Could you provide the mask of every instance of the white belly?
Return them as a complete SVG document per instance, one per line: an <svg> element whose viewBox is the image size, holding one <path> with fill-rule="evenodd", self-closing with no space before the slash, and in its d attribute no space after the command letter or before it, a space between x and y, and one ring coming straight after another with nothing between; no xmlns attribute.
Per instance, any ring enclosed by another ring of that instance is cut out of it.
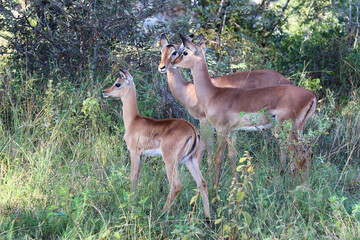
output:
<svg viewBox="0 0 360 240"><path fill-rule="evenodd" d="M144 150L142 153L142 155L152 157L162 156L162 152L161 152L160 148L156 149L152 149Z"/></svg>
<svg viewBox="0 0 360 240"><path fill-rule="evenodd" d="M242 127L238 128L238 130L253 131L260 131L264 129L269 129L273 127L275 125L272 123L270 124L264 125L254 126Z"/></svg>

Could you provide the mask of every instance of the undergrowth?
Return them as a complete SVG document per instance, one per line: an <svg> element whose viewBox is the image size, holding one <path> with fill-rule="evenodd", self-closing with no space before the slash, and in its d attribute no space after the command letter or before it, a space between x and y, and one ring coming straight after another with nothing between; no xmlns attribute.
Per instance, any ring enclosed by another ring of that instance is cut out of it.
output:
<svg viewBox="0 0 360 240"><path fill-rule="evenodd" d="M94 82L80 79L81 85L74 85L65 79L56 79L46 82L39 76L24 76L7 72L1 76L0 125L0 239L72 239L76 238L95 239L290 239L315 239L320 238L343 239L357 239L360 233L360 213L359 190L360 186L359 149L360 109L359 92L354 92L352 101L338 109L334 105L334 95L329 91L325 98L321 99L317 112L307 125L304 136L308 141L313 153L313 160L308 181L303 184L296 183L288 175L280 176L279 147L270 132L238 132L236 147L239 156L238 173L239 182L234 182L229 162L224 163L220 184L218 199L211 204L212 223L206 225L202 209L202 201L190 174L183 165L179 167L183 188L168 214L161 211L166 199L168 188L164 166L161 158L146 158L142 169L135 201L130 201L129 171L130 167L129 155L123 140L124 131L120 101L102 99L101 90L113 81L111 77ZM135 72L139 99L150 98L154 93L145 90L153 83L142 80L150 77L140 72ZM214 196L213 177L213 166L208 167L204 160L201 169L209 187L209 197ZM140 103L140 112L149 116L155 114L151 110L158 102L155 97L150 104ZM152 79L160 77L154 73ZM162 115L171 114L165 111Z"/></svg>

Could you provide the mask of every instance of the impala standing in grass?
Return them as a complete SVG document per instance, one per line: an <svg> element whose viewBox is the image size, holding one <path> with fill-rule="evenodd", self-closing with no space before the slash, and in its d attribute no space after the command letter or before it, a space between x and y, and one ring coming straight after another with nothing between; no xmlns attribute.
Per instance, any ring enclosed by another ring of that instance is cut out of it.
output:
<svg viewBox="0 0 360 240"><path fill-rule="evenodd" d="M191 69L194 81L196 97L203 108L207 118L215 127L218 132L218 136L222 138L218 143L218 154L215 160L215 181L218 186L220 170L223 159L224 151L224 143L230 132L236 130L248 130L257 131L263 129L268 129L274 127L274 122L278 122L281 126L285 121L292 120L292 128L289 133L290 142L288 149L295 154L295 174L302 170L302 179L307 178L310 159L304 152L301 145L298 141L298 131L302 131L305 124L310 117L314 114L317 104L317 97L310 91L291 85L282 85L252 89L230 88L220 88L214 85L209 74L205 56L206 47L202 34L198 43L194 43L181 35L182 42L184 46L181 53L171 64L176 67L187 68ZM284 152L284 146L280 144L281 153L280 157L281 166L285 171L286 167L286 155Z"/></svg>
<svg viewBox="0 0 360 240"><path fill-rule="evenodd" d="M117 97L121 98L123 105L122 110L125 129L125 134L124 138L130 152L131 164L130 174L131 188L132 192L135 192L138 181L141 164L140 154L153 157L158 156L162 156L170 186L168 196L163 210L167 211L182 188L177 167L180 162L184 163L189 170L197 184L203 197L203 202L206 219L210 219L210 214L207 185L200 171L199 167L201 151L201 143L198 131L193 125L186 121L181 119L168 119L158 120L142 116L139 114L137 105L135 85L132 77L127 70L120 70L120 76L112 86L103 91L104 98L113 97ZM132 197L134 200L135 194Z"/></svg>
<svg viewBox="0 0 360 240"><path fill-rule="evenodd" d="M174 44L169 44L168 40L165 34L162 34L160 40L161 48L161 62L158 68L159 72L167 74L167 79L170 90L173 95L188 111L193 117L199 119L200 125L200 132L203 145L203 151L206 147L208 154L208 165L211 166L211 159L214 141L214 128L207 118L205 112L196 95L195 90L194 82L185 81L182 77L180 71L172 66L171 62L179 56L179 46ZM246 88L257 88L286 84L290 84L289 80L279 73L271 70L256 70L252 71L239 72L224 76L212 77L211 82L217 87ZM234 163L236 159L237 155L232 145L236 141L233 134L229 140L231 144L228 144L228 154L232 164L232 170L235 171L235 167ZM218 135L220 139L222 138Z"/></svg>

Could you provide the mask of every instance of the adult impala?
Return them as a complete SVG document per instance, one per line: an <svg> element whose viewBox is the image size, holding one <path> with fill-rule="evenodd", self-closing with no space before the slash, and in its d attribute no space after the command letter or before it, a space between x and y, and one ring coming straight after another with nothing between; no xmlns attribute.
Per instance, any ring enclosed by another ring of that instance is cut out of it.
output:
<svg viewBox="0 0 360 240"><path fill-rule="evenodd" d="M163 210L167 211L182 188L177 167L179 162L184 163L191 173L197 184L203 197L203 202L206 220L210 218L209 204L207 186L206 182L201 174L199 166L201 151L201 144L199 134L197 130L193 125L186 121L181 119L171 119L157 120L147 117L141 116L138 111L135 86L132 76L127 70L120 70L120 76L112 86L103 91L104 98L113 97L117 97L121 98L123 105L122 110L125 129L124 139L130 152L131 164L130 174L131 188L132 192L135 192L138 181L141 165L140 154L153 157L156 156L162 156L165 164L166 171L170 186L169 193L165 204ZM135 193L132 197L134 199Z"/></svg>
<svg viewBox="0 0 360 240"><path fill-rule="evenodd" d="M298 141L298 130L302 130L308 119L314 114L317 104L317 97L310 91L291 85L282 85L252 89L228 88L221 88L217 87L213 84L209 75L204 53L206 48L202 34L197 45L181 35L181 37L184 47L181 53L172 63L175 67L190 68L193 76L196 95L206 114L207 119L214 125L222 139L219 144L218 155L215 160L215 181L218 185L220 170L224 153L224 143L230 131L241 129L257 131L274 127L274 120L282 126L284 122L290 119L292 120L292 129L289 134L290 142L288 149L295 154L295 168L296 174L300 169L303 173L302 178L307 177L310 160L303 154ZM284 171L286 167L286 156L280 144L281 148L280 161Z"/></svg>
<svg viewBox="0 0 360 240"><path fill-rule="evenodd" d="M167 73L167 79L171 93L188 111L193 117L199 119L200 125L200 132L203 145L203 149L207 148L208 154L208 164L210 165L214 139L214 131L212 126L207 119L203 108L200 104L195 93L195 87L193 82L185 81L182 77L179 70L175 68L174 69L170 62L179 56L179 46L174 44L169 44L168 40L165 34L161 34L160 43L162 48L161 53L161 62L158 69L161 73ZM252 71L240 72L224 76L212 77L211 80L214 85L218 87L247 88L255 88L271 86L282 84L290 84L289 80L279 73L271 70L258 70ZM229 158L234 159L236 155L230 145L228 149Z"/></svg>

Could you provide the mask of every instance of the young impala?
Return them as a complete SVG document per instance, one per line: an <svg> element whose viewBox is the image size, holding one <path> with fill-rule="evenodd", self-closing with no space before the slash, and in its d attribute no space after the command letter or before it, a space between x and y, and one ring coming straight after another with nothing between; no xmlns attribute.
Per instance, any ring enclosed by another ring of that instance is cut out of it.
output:
<svg viewBox="0 0 360 240"><path fill-rule="evenodd" d="M124 139L130 152L131 164L130 174L131 190L135 192L139 176L141 165L140 154L153 157L156 156L162 156L170 186L168 197L163 210L167 211L182 188L177 167L179 162L184 163L191 173L197 184L203 197L203 202L206 220L210 218L208 195L207 185L200 171L199 166L201 151L201 144L199 134L197 130L193 125L186 121L181 119L170 119L158 120L142 116L139 114L137 105L135 85L132 77L127 70L120 70L120 76L112 86L103 91L104 98L113 97L117 97L121 98L123 105L122 110L125 129ZM135 194L131 197L135 198Z"/></svg>
<svg viewBox="0 0 360 240"><path fill-rule="evenodd" d="M213 127L206 117L205 111L199 102L195 93L195 87L193 82L185 81L182 77L179 70L170 65L172 61L179 56L179 45L169 44L168 40L165 34L161 35L160 43L162 48L161 53L161 62L158 69L161 73L167 73L167 79L170 90L173 95L188 111L193 117L199 119L200 125L200 132L203 145L203 151L206 147L208 154L208 165L210 165L214 139L214 131ZM255 88L271 86L283 84L290 84L289 80L279 73L271 70L256 70L254 71L240 72L224 76L212 77L211 81L215 86L220 87L243 88ZM230 144L228 147L228 154L231 159L235 160L236 154ZM236 141L232 137L231 142ZM233 171L235 170L233 165Z"/></svg>
<svg viewBox="0 0 360 240"><path fill-rule="evenodd" d="M274 120L281 125L286 121L292 119L292 129L289 134L291 142L287 148L294 153L295 159L295 172L302 171L302 179L307 177L310 160L302 153L298 139L298 135L297 130L301 131L309 118L314 114L317 104L317 97L310 91L291 85L282 85L252 89L228 88L222 88L216 87L212 82L208 70L205 58L205 44L202 34L198 44L194 43L182 36L181 37L184 47L181 53L171 64L177 67L186 68L190 68L193 76L195 87L195 91L198 101L204 109L207 118L215 127L220 134L217 134L222 138L218 146L218 155L215 160L215 181L218 185L220 170L224 153L224 143L230 131L241 129L256 131L273 127ZM280 144L281 153L280 156L281 167L285 170L286 166L286 156L282 144Z"/></svg>

